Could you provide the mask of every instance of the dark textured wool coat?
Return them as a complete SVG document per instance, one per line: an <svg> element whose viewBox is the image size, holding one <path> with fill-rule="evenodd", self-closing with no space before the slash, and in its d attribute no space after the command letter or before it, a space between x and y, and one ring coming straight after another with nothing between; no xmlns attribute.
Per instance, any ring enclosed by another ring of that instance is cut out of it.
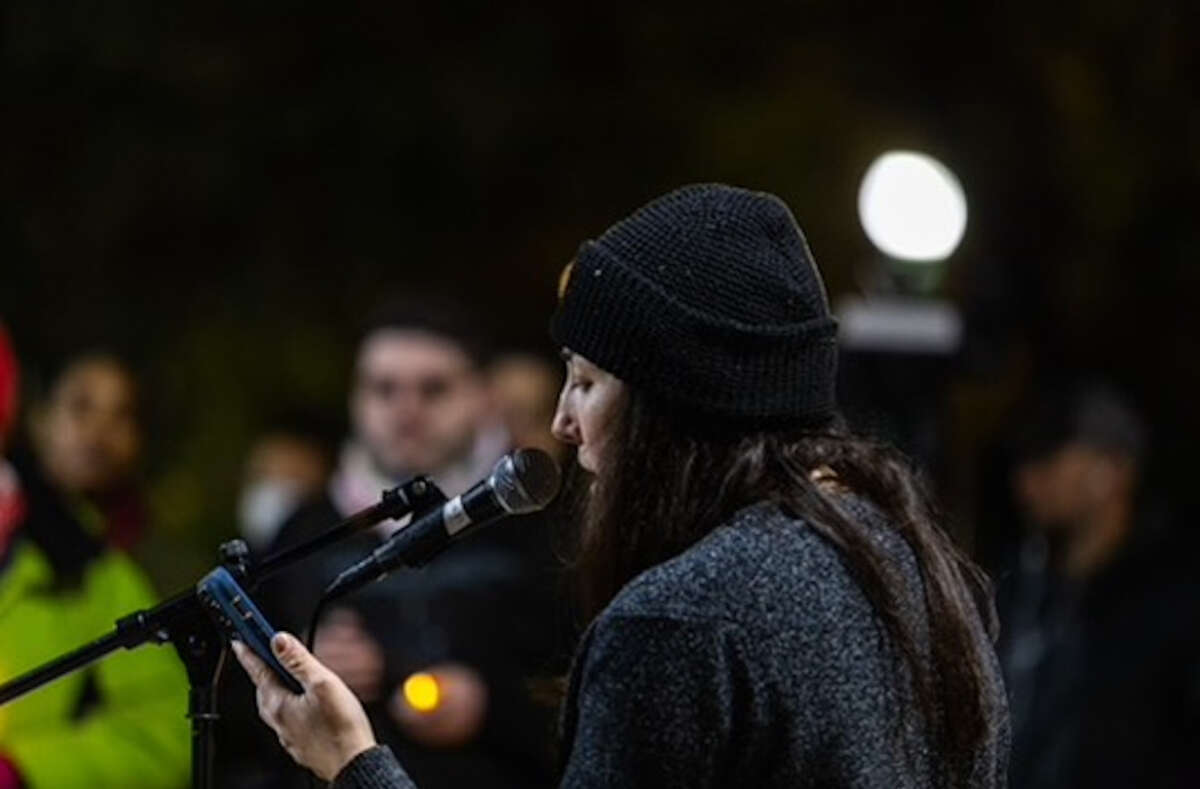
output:
<svg viewBox="0 0 1200 789"><path fill-rule="evenodd" d="M571 677L563 731L568 756L562 785L573 789L587 787L932 787L946 785L942 758L916 710L910 679L882 623L837 549L800 520L789 518L771 503L747 508L681 555L647 571L628 584L585 633ZM1004 692L995 656L989 649L977 658L985 665L996 710L986 740L975 754L968 786L989 789L1005 787L1009 733ZM861 501L846 502L872 530L908 580L907 602L916 621L925 622L923 594L915 558L902 539ZM391 789L413 785L387 750L380 748L362 754L337 777L336 789Z"/></svg>

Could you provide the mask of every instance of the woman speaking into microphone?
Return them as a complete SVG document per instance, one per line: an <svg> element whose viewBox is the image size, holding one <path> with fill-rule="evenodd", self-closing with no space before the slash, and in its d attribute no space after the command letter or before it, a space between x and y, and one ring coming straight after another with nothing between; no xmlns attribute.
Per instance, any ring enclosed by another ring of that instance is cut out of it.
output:
<svg viewBox="0 0 1200 789"><path fill-rule="evenodd" d="M897 451L849 432L835 406L836 332L821 279L800 230L785 204L774 196L720 185L695 185L662 196L582 246L563 280L551 334L562 348L568 372L552 428L559 438L577 446L577 462L590 477L580 516L575 572L589 621L570 674L561 728L564 787L1005 787L1008 713L993 647L994 618L988 581L943 532L918 477ZM273 645L282 663L307 687L304 695L291 695L252 654L238 648L238 656L258 687L260 713L295 759L340 789L412 787L401 765L375 739L355 697L293 637L280 635Z"/></svg>

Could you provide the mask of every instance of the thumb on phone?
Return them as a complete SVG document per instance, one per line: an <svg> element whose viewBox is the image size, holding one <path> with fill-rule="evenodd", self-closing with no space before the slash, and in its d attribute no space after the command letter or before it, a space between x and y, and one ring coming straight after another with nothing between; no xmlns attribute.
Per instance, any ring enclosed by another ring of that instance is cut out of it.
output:
<svg viewBox="0 0 1200 789"><path fill-rule="evenodd" d="M327 678L330 673L329 669L319 662L295 636L285 632L279 632L271 639L271 648L277 659L297 681L307 689Z"/></svg>
<svg viewBox="0 0 1200 789"><path fill-rule="evenodd" d="M260 688L269 687L279 683L267 665L249 648L239 641L231 641L230 645L235 656L254 685Z"/></svg>

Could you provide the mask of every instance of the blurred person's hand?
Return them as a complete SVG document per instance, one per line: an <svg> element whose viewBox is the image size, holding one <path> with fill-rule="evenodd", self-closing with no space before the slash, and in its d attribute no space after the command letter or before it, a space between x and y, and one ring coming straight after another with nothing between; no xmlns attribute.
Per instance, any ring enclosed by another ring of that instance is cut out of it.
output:
<svg viewBox="0 0 1200 789"><path fill-rule="evenodd" d="M411 677L396 690L389 703L389 711L392 717L413 740L433 747L449 747L461 745L473 739L482 726L485 716L488 698L487 688L481 676L473 669L465 665L448 663L437 665Z"/></svg>
<svg viewBox="0 0 1200 789"><path fill-rule="evenodd" d="M296 762L310 769L323 780L331 782L351 760L376 744L370 724L361 705L347 686L331 671L310 654L296 638L286 633L279 633L271 640L272 651L287 670L304 687L304 694L297 695L285 688L269 668L243 644L234 641L232 650L256 687L259 714L263 721L275 731L282 746Z"/></svg>
<svg viewBox="0 0 1200 789"><path fill-rule="evenodd" d="M365 704L380 699L385 669L385 660L382 647L367 631L359 614L348 608L334 608L319 624L313 650L315 657L336 674Z"/></svg>

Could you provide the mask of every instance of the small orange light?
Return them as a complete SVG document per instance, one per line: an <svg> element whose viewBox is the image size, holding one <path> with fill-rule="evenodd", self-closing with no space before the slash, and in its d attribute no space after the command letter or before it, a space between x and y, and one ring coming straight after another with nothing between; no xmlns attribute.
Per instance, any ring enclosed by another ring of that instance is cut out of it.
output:
<svg viewBox="0 0 1200 789"><path fill-rule="evenodd" d="M437 680L433 675L422 672L411 674L403 683L403 691L405 699L411 708L419 712L431 712L439 706L441 699L441 689Z"/></svg>

